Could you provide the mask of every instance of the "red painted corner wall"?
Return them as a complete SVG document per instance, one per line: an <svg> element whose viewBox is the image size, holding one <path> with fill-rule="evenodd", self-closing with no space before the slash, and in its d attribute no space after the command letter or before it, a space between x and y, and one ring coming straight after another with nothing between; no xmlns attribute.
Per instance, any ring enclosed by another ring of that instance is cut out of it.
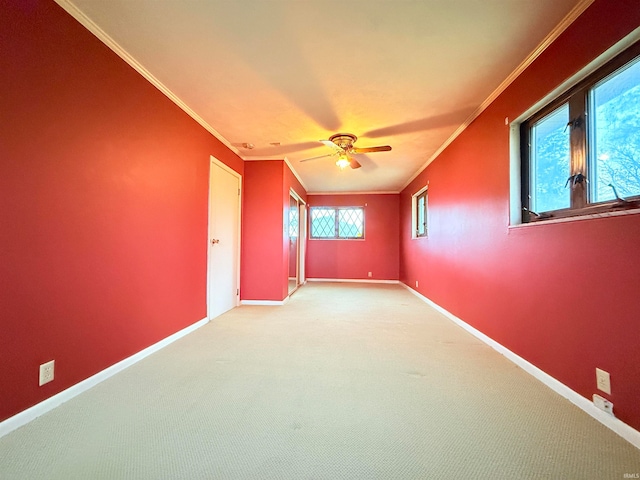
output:
<svg viewBox="0 0 640 480"><path fill-rule="evenodd" d="M0 169L0 252L0 421L30 407L205 317L207 213L209 155L213 155L241 173L244 163L52 1L5 2L0 1ZM38 365L55 359L55 381L38 387Z"/></svg>
<svg viewBox="0 0 640 480"><path fill-rule="evenodd" d="M242 225L241 294L241 300L264 301L283 301L288 295L288 270L289 266L288 231L289 189L294 189L299 196L306 200L306 191L283 160L246 161L245 168Z"/></svg>
<svg viewBox="0 0 640 480"><path fill-rule="evenodd" d="M637 347L640 336L640 255L636 252L640 235L640 214L633 215L509 228L509 128L504 123L505 117L516 118L570 76L640 25L640 9L636 0L597 0L480 116L423 172L401 193L400 204L401 218L400 279L421 293L590 400L597 393L613 401L616 417L640 430L640 351ZM428 182L429 186L429 238L411 239L411 196ZM595 370L596 366L611 373L612 395L596 390Z"/></svg>
<svg viewBox="0 0 640 480"><path fill-rule="evenodd" d="M283 260L282 240L284 235L283 214L283 161L253 161L245 163L244 190L242 220L241 296L241 300L259 300L280 301L284 299L281 275Z"/></svg>
<svg viewBox="0 0 640 480"><path fill-rule="evenodd" d="M365 194L319 195L309 194L308 205L333 207L342 206L365 206L365 238L361 240L323 240L309 239L307 246L307 278L358 279L385 280L399 280L399 194ZM372 272L372 276L368 278L368 272Z"/></svg>

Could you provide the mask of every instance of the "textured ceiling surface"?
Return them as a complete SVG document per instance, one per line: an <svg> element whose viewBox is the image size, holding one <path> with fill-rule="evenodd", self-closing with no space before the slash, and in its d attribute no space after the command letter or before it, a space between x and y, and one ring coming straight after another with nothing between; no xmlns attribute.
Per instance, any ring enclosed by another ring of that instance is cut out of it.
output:
<svg viewBox="0 0 640 480"><path fill-rule="evenodd" d="M246 160L287 158L310 192L344 192L399 191L407 182L545 38L582 1L574 0L242 0L72 0L71 4L218 133L222 139ZM319 141L341 131L357 135L356 148L390 144L392 151L356 155L362 169L338 169L333 156L300 163L302 159L331 153L331 149Z"/></svg>

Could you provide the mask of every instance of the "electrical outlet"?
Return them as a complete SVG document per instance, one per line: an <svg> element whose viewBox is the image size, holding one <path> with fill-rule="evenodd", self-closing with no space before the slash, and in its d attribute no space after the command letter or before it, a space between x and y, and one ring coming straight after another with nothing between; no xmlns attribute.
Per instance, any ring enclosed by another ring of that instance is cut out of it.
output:
<svg viewBox="0 0 640 480"><path fill-rule="evenodd" d="M372 272L368 272L368 277L372 277Z"/></svg>
<svg viewBox="0 0 640 480"><path fill-rule="evenodd" d="M415 283L416 288L419 288L419 283L417 279Z"/></svg>
<svg viewBox="0 0 640 480"><path fill-rule="evenodd" d="M39 370L39 387L54 380L54 360L40 365Z"/></svg>
<svg viewBox="0 0 640 480"><path fill-rule="evenodd" d="M610 374L607 372L596 367L596 374L597 388L602 391L608 394L611 394Z"/></svg>
<svg viewBox="0 0 640 480"><path fill-rule="evenodd" d="M613 403L600 396L601 395L594 394L593 397L593 402L596 407L611 415L613 415Z"/></svg>

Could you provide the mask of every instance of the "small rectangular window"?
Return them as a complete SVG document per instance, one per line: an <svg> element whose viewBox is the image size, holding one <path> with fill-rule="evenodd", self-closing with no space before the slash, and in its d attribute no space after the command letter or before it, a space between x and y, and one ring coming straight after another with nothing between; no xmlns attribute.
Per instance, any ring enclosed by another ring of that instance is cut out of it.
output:
<svg viewBox="0 0 640 480"><path fill-rule="evenodd" d="M427 235L427 190L423 190L425 191L416 196L415 200L416 202L416 223L415 225L416 237L422 237Z"/></svg>
<svg viewBox="0 0 640 480"><path fill-rule="evenodd" d="M570 149L569 134L566 127L569 120L569 104L564 104L532 125L530 154L531 170L530 196L532 209L538 212L543 212L570 207L570 198L569 191L563 186L570 174Z"/></svg>
<svg viewBox="0 0 640 480"><path fill-rule="evenodd" d="M316 239L360 239L364 238L364 208L360 207L310 207L310 237Z"/></svg>
<svg viewBox="0 0 640 480"><path fill-rule="evenodd" d="M521 124L522 158L521 182L523 221L527 222L625 209L640 208L640 42L636 44L608 63L556 100Z"/></svg>
<svg viewBox="0 0 640 480"><path fill-rule="evenodd" d="M335 238L335 226L336 220L335 209L331 208L325 208L311 207L310 212L311 228L310 230L312 238Z"/></svg>
<svg viewBox="0 0 640 480"><path fill-rule="evenodd" d="M612 186L616 187L618 196L625 198L640 196L640 58L636 60L610 77L598 82L590 92L590 104L592 108L591 122L590 126L593 137L591 157L592 161L593 179L591 183L591 193L594 202L614 200L616 196Z"/></svg>
<svg viewBox="0 0 640 480"><path fill-rule="evenodd" d="M426 237L428 233L428 185L412 195L412 230L411 237L413 238Z"/></svg>

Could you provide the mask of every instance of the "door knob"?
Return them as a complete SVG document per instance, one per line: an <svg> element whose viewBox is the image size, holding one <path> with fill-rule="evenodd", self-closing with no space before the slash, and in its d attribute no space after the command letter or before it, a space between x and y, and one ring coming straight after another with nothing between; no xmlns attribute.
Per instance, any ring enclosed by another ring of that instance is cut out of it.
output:
<svg viewBox="0 0 640 480"><path fill-rule="evenodd" d="M211 239L211 244L214 245L219 243L221 241L218 239Z"/></svg>

